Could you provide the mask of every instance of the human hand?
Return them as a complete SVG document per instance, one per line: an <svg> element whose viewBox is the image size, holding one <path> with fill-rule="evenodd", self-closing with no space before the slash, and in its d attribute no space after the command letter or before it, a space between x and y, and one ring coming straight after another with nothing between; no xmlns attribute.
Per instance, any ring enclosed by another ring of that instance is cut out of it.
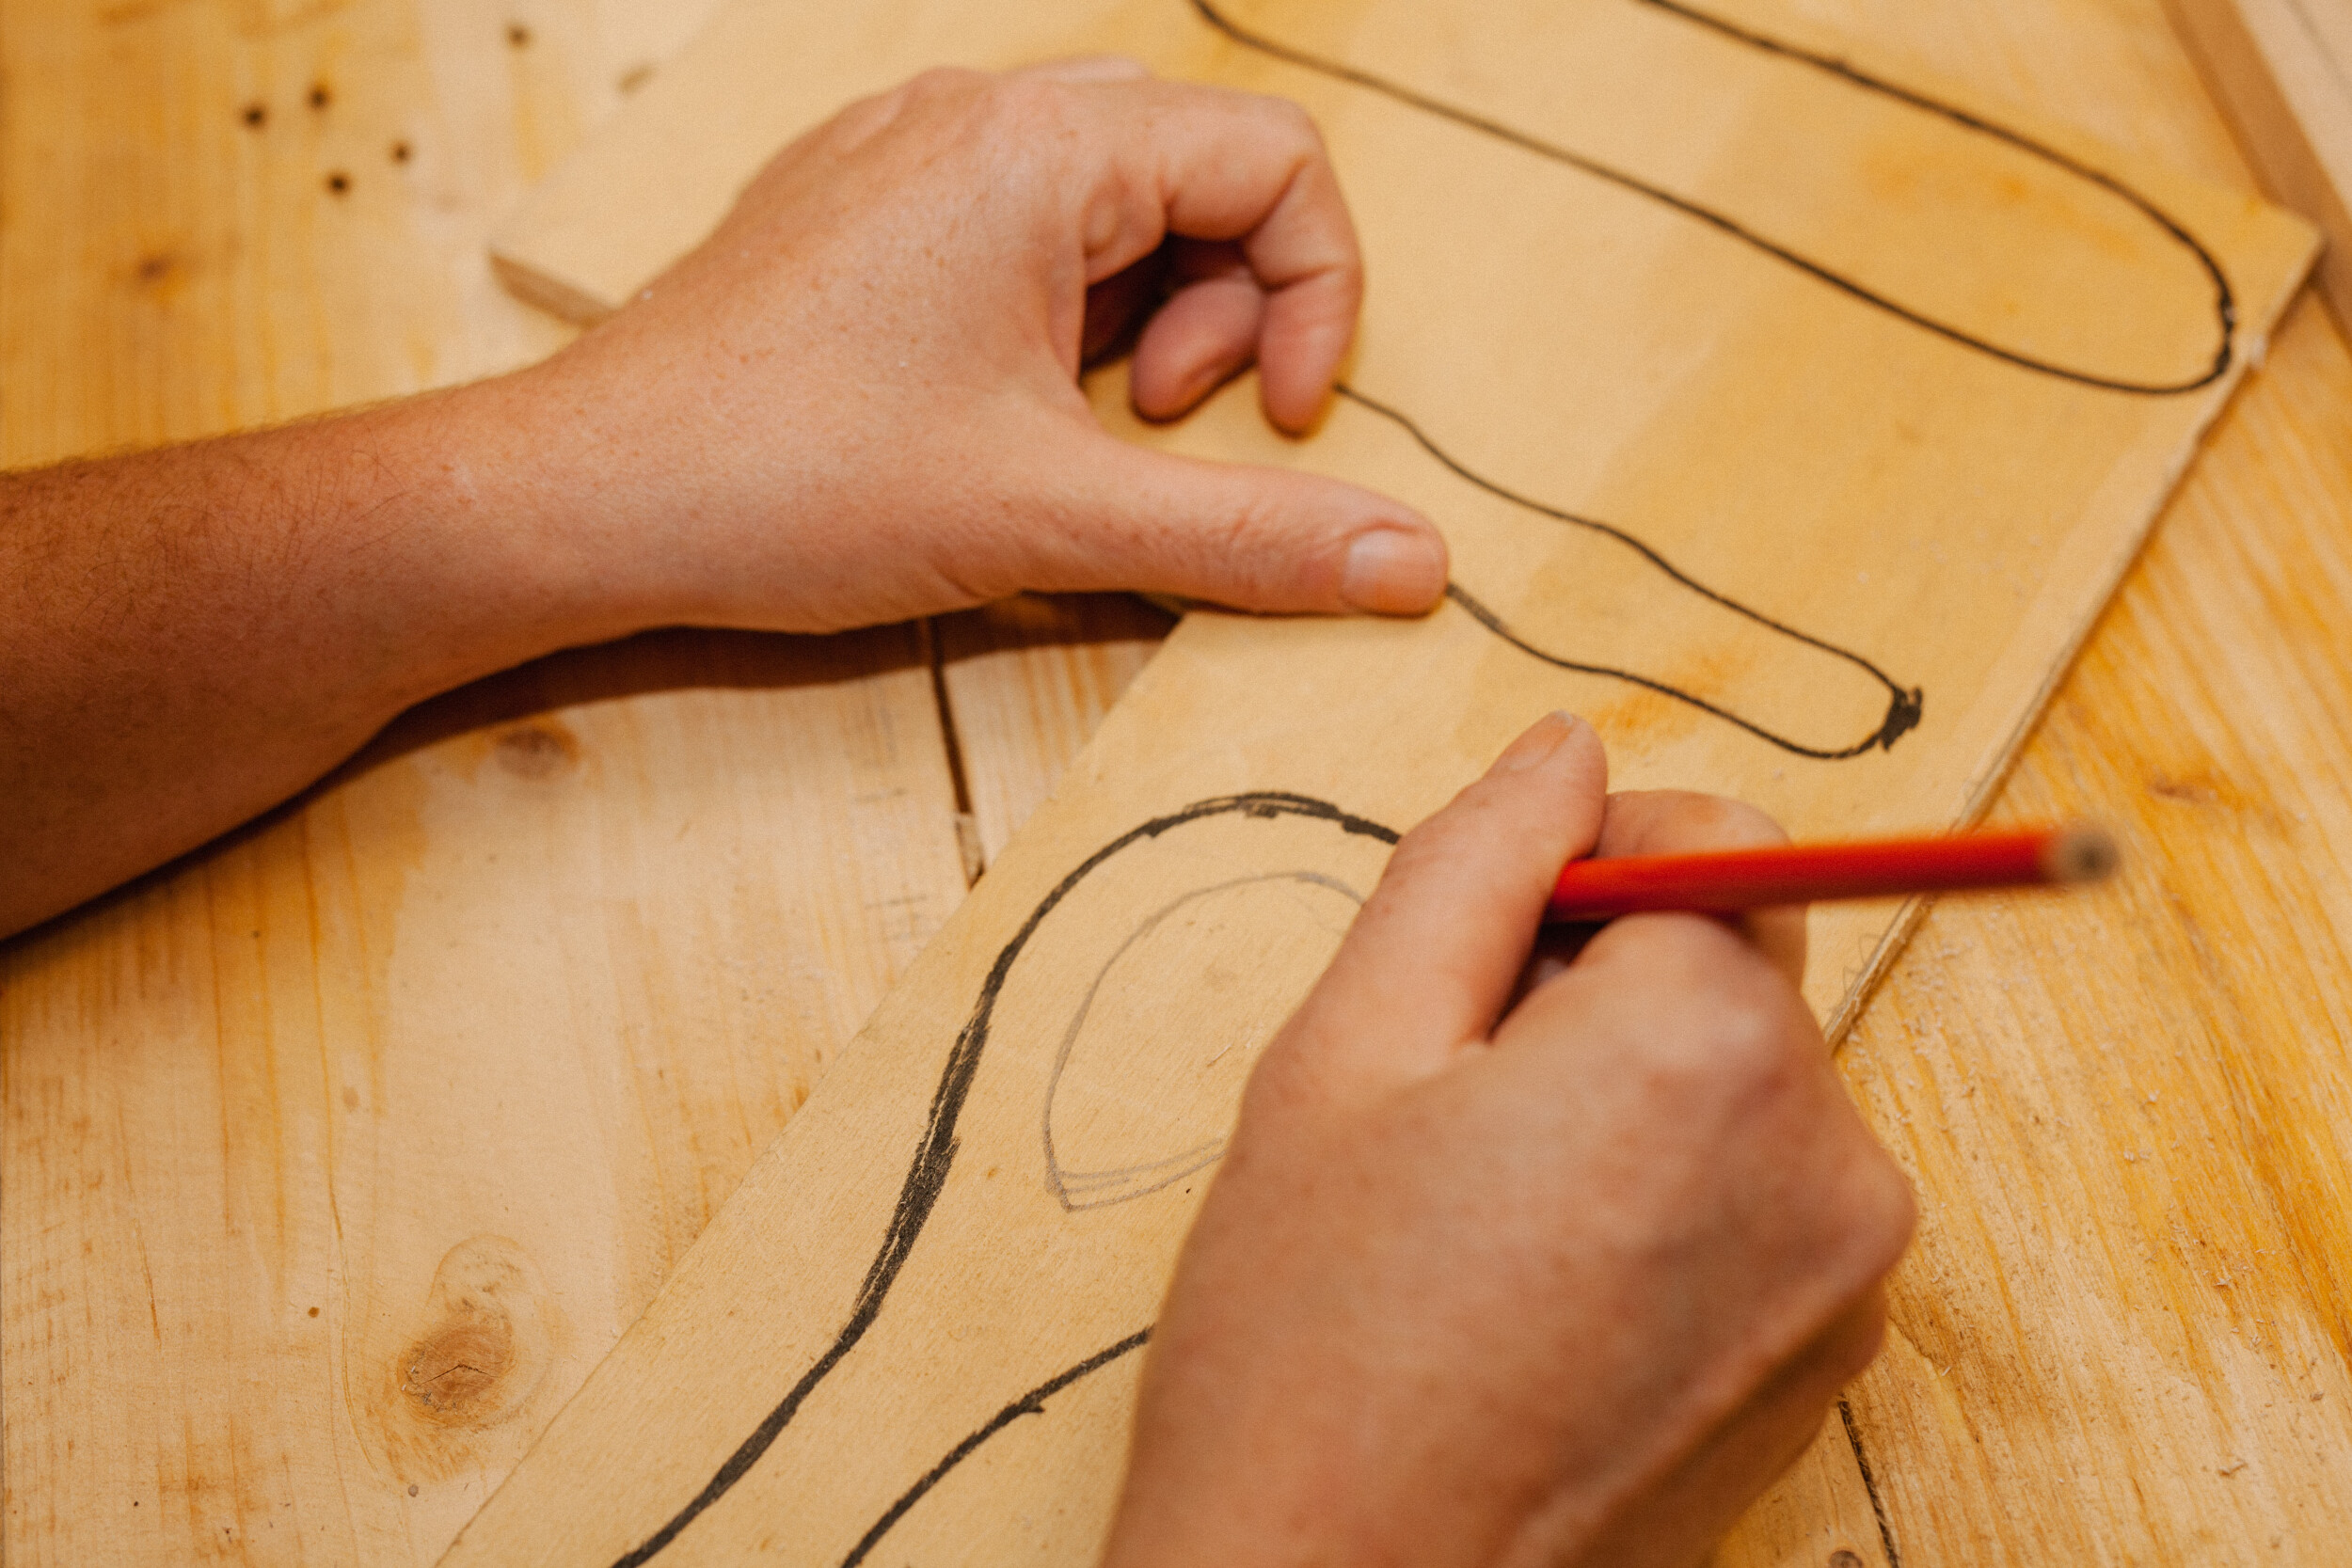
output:
<svg viewBox="0 0 2352 1568"><path fill-rule="evenodd" d="M1167 1563L1691 1563L1805 1446L1837 1389L1874 1356L1883 1326L1880 1280L1900 1255L1914 1220L1909 1187L1852 1109L1796 986L1804 957L1801 911L1770 911L1739 926L1695 914L1642 914L1613 922L1572 955L1531 958L1544 901L1560 865L1577 855L1680 852L1778 838L1768 818L1732 802L1678 793L1604 797L1605 759L1591 728L1555 715L1535 725L1454 802L1407 836L1320 984L1267 1051L1248 1087L1234 1138L1181 1260L1149 1354L1129 1475L1105 1562L1113 1568Z"/></svg>
<svg viewBox="0 0 2352 1568"><path fill-rule="evenodd" d="M1132 386L1145 414L1173 416L1254 358L1270 418L1292 431L1311 424L1350 341L1362 278L1355 240L1327 160L1301 110L1267 98L1152 81L1131 62L1094 59L1004 78L943 71L854 106L777 156L711 238L628 308L547 362L509 375L315 421L0 479L0 784L14 809L0 830L0 937L196 846L310 784L413 703L552 650L678 623L809 631L886 621L1034 589L1141 588L1275 610L1423 611L1443 593L1445 548L1426 521L1394 502L1321 477L1190 462L1120 444L1098 428L1075 382L1082 354L1143 314Z"/></svg>
<svg viewBox="0 0 2352 1568"><path fill-rule="evenodd" d="M1429 523L1397 502L1317 475L1200 463L1135 448L1102 432L1075 382L1083 355L1174 286L1142 327L1133 364L1134 399L1147 417L1173 417L1255 359L1268 418L1290 432L1312 423L1351 341L1362 282L1356 240L1320 138L1301 109L1278 100L1152 79L1134 62L1101 58L1004 76L940 71L850 108L786 150L752 182L720 230L625 309L551 360L515 378L548 451L581 572L631 620L817 630L904 618L1035 589L1142 588L1268 610L1422 612L1445 585L1445 546Z"/></svg>

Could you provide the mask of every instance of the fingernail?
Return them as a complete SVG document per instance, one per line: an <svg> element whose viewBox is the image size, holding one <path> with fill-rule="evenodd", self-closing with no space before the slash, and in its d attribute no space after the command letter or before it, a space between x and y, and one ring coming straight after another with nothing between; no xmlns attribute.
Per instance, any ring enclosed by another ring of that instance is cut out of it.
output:
<svg viewBox="0 0 2352 1568"><path fill-rule="evenodd" d="M1349 545L1341 588L1342 598L1352 609L1372 613L1406 615L1425 612L1435 605L1446 587L1446 562L1443 548L1433 531L1412 531L1384 524L1359 533Z"/></svg>
<svg viewBox="0 0 2352 1568"><path fill-rule="evenodd" d="M1511 744L1497 759L1491 771L1503 774L1519 773L1531 770L1549 759L1583 722L1578 716L1557 709L1538 721Z"/></svg>

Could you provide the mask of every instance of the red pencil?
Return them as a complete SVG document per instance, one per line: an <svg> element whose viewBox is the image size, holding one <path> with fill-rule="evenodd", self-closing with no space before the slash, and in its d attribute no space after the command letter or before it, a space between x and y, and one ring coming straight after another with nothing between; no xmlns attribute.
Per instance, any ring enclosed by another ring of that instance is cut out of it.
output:
<svg viewBox="0 0 2352 1568"><path fill-rule="evenodd" d="M1639 911L1735 911L1758 907L1985 888L2070 884L2100 879L2115 871L2120 855L2111 837L2095 827L2074 826L2020 831L1979 832L1915 839L1788 846L1697 854L1575 861L1563 870L1548 907L1547 919L1557 922L1595 922Z"/></svg>

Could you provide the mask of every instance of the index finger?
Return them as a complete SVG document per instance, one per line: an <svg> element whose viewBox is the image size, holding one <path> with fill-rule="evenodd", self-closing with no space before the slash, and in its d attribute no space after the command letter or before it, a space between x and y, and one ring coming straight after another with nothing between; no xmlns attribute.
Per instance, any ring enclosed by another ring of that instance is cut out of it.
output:
<svg viewBox="0 0 2352 1568"><path fill-rule="evenodd" d="M1234 242L1267 300L1256 342L1263 402L1268 418L1286 430L1304 429L1318 412L1353 339L1362 291L1362 267L1357 237L1320 134L1305 111L1289 101L1200 86L1140 79L1081 88L1096 96L1109 156L1096 172L1083 220L1089 284L1147 256L1170 233L1200 240Z"/></svg>
<svg viewBox="0 0 2352 1568"><path fill-rule="evenodd" d="M1440 1069L1468 1043L1484 1037L1506 1005L1560 864L1589 847L1599 826L1607 759L1592 727L1565 714L1553 714L1524 733L1482 777L1403 840L1327 970L1260 1070L1305 1070L1327 1093L1357 1085L1387 1086Z"/></svg>

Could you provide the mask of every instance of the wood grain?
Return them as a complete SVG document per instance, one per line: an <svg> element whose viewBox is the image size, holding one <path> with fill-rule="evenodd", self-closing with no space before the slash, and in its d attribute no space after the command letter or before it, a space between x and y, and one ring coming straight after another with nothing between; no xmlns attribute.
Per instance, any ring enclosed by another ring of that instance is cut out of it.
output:
<svg viewBox="0 0 2352 1568"><path fill-rule="evenodd" d="M1724 57L1721 40L1651 34L1633 9L1516 12L1479 34L1438 34L1425 10L1365 6L1283 41L1440 97L1476 81L1479 108L1566 146L1613 135L1611 157L1756 225L1776 188L1800 224L1786 238L1932 310L2001 308L2007 362L1866 331L1807 285L1786 292L1619 210L1451 128L1211 38L1182 6L1120 6L1059 44L1125 47L1169 69L1298 96L1319 116L1355 204L1377 280L1348 396L1311 443L1273 439L1240 386L1171 431L1137 427L1114 377L1097 381L1096 411L1125 435L1200 455L1317 467L1402 495L1445 521L1462 581L1520 620L1574 603L1539 639L1608 626L1597 648L1718 705L1710 718L1590 675L1538 674L1467 611L1412 626L1189 617L643 1319L457 1544L450 1560L850 1560L956 1536L1073 1561L1088 1553L1116 1473L1120 1348L1148 1318L1217 1132L1232 1050L1192 1062L1195 1044L1261 1040L1320 961L1341 904L1289 926L1236 890L1310 882L1344 901L1377 869L1369 832L1295 803L1184 808L1240 789L1281 789L1403 825L1429 810L1539 705L1582 705L1613 742L1625 781L1704 782L1765 800L1802 832L1953 820L1976 809L2176 469L2213 392L2171 401L2020 375L2020 356L2151 388L2195 378L2184 286L2155 255L2028 177L1981 202L1966 150ZM1053 19L905 4L846 19L746 0L501 234L501 257L610 307L695 236L710 194L733 188L800 114L936 56L986 63L1038 45ZM1567 518L1536 534L1507 490L1609 519L1707 519L1648 535L1665 554L1761 592L1786 624L1839 627L1940 692L1917 743L1846 763L1790 759L1854 731L1872 694L1700 595L1677 600ZM2032 133L2131 182L2215 247L2253 324L2274 312L2309 250L2235 194L2207 193L2039 125ZM1734 1552L1768 1561L1880 1523L1845 1421ZM1607 83L1515 74L1514 61L1628 60L1687 72L1692 101L1731 105L1711 130L1656 116L1634 146L1610 114L1641 115L1639 70ZM1839 1013L1890 947L1893 914L1819 918L1813 996ZM1972 239L2008 261L2064 230L2048 267L1993 285L1948 248ZM1769 499L1797 451L1850 489ZM748 62L783 57L810 72L753 103ZM1817 138L1815 166L1775 186L1796 124ZM748 1298L736 1281L781 1261L790 1276ZM1942 233L1926 256L1870 237ZM1788 388L1835 363L1838 388ZM1382 407L1432 411L1420 434ZM1235 6L1259 24L1305 15ZM1642 256L1638 279L1599 258Z"/></svg>
<svg viewBox="0 0 2352 1568"><path fill-rule="evenodd" d="M937 626L944 689L961 755L981 863L992 863L1035 809L1046 800L1110 708L1176 623L1169 612L1126 595L1037 595L1033 594L940 619Z"/></svg>
<svg viewBox="0 0 2352 1568"><path fill-rule="evenodd" d="M2352 1363L2343 1338L2352 1259L2347 1040L2352 991L2340 878L2351 763L2340 721L2352 601L2352 363L2339 335L2309 304L2282 328L2265 371L2225 419L2002 790L1996 820L2088 815L2126 828L2136 871L2122 888L2087 901L1953 900L1932 909L1851 1035L1842 1060L1868 1116L1907 1164L1923 1200L1923 1230L1896 1288L1889 1351L1851 1396L1855 1429L1903 1561L2332 1562L2350 1497L2338 1456L2352 1447ZM1857 1494L1836 1484L1852 1450L1835 1420L1807 1462L1754 1510L1716 1560L1827 1564L1841 1548L1882 1560L1874 1519L1839 1513ZM2014 24L2019 48L1948 55L2006 86L2007 60L2036 58L2063 74L2100 40L2031 16ZM1043 725L1027 743L996 750L966 732L966 768L1035 766L1025 793L1042 798L1077 748ZM2211 115L2183 111L2157 125L2166 153L2228 174L2233 158ZM2131 135L2141 102L2179 84L2179 60L2146 81L2107 56L2107 131Z"/></svg>
<svg viewBox="0 0 2352 1568"><path fill-rule="evenodd" d="M1854 1393L1854 1414L1904 1561L2332 1562L2341 1497L2344 1138L2324 1109L2342 1089L2348 943L2325 867L2342 841L2346 380L2338 335L2307 310L2221 429L2017 768L2009 816L2073 801L2129 829L2164 879L2091 915L1953 902L1932 911L1848 1047L1863 1103L1914 1165L1929 1217L1917 1260L1898 1284L1895 1348ZM297 1156L351 1114L322 1103L323 1065L245 1023L220 1030L214 965L181 959L243 941L202 858L0 956L6 1495L0 1550L23 1561L425 1561L454 1522L453 1487L405 1488L361 1459L324 1481L325 1454L355 1454L341 1373L306 1306L358 1315L497 1297L501 1253L461 1243L501 1221L506 1124L459 1137L437 1120L476 1061L557 1071L542 1041L470 1037L462 1057L407 1033L370 1051L423 1129L373 1131L372 1203L469 1206L392 1292L343 1282L319 1170ZM353 4L330 12L255 0L233 7L114 7L106 23L22 2L0 8L8 92L0 96L0 441L10 463L220 428L507 363L561 339L489 290L470 238L510 184L465 185L464 171L541 164L595 114L571 95L616 92L660 48L628 41L573 79L504 42L505 10ZM1955 76L1988 97L2047 105L2095 135L2246 189L2249 178L2153 0L1994 0L1924 8L1907 0L1795 0L1754 14L1861 34L1892 67ZM422 125L451 138L406 236L320 222L321 131L261 153L214 122L257 89L297 127L319 64L399 84L334 151ZM1104 685L1100 672L1030 643L1016 660L950 660L959 703L1010 664L1015 683L1067 687L1026 735L1000 744L976 720L961 745L975 797L1043 800L1059 769L1050 743ZM304 957L309 852L280 821L245 842L276 845L257 879L273 892L272 962L229 965L246 1018L354 981ZM501 858L545 816L472 795L471 864L437 857L444 823L427 823L426 867L494 927L497 888L554 897ZM1802 1476L1753 1514L1723 1560L1842 1563ZM594 15L533 6L537 40L674 38L691 8L609 3ZM628 827L599 746L558 788ZM566 1205L555 1252L616 1246L602 1203ZM515 959L486 945L442 960L478 992ZM469 722L477 754L536 716L494 703ZM562 1114L562 1093L509 1110L514 1123ZM487 790L528 785L495 760L475 767ZM738 705L713 715L728 733L767 721ZM577 1356L590 1355L596 1323L572 1315ZM289 1256L281 1294L253 1280ZM188 1031L205 1059L156 1048ZM1996 1094L2002 1117L1961 1118Z"/></svg>
<svg viewBox="0 0 2352 1568"><path fill-rule="evenodd" d="M831 641L669 635L563 656L427 705L301 801L122 893L0 948L0 1423L6 1446L0 1550L12 1562L428 1563L644 1303L881 994L962 895L950 778L920 630L898 628ZM602 113L695 7L250 4L0 7L0 446L10 465L201 434L477 374L545 352L569 334L498 291L482 258L487 221Z"/></svg>
<svg viewBox="0 0 2352 1568"><path fill-rule="evenodd" d="M1912 1169L1926 1216L1914 1258L1898 1279L1889 1352L1851 1394L1855 1429L1905 1563L2337 1561L2348 1442L2344 1200L2352 1152L2343 1132L2351 975L2338 880L2346 763L2340 721L2352 531L2352 379L2341 338L2306 305L2207 449L2003 788L1996 820L2080 813L2128 827L2138 869L2123 889L2092 902L1951 901L1932 910L1858 1022L1842 1057L1866 1110ZM1868 32L1883 50L2009 98L2059 102L2088 128L2220 180L2250 181L2154 7L1868 5L1806 6L1809 17ZM1801 1470L1756 1507L1717 1560L1828 1563L1840 1543L1777 1532L1836 1517Z"/></svg>
<svg viewBox="0 0 2352 1568"><path fill-rule="evenodd" d="M2341 325L2352 326L2352 7L2340 0L2167 0L2169 9L2267 189L2285 204L2310 217L2327 234L2330 251L2319 262L2320 283Z"/></svg>
<svg viewBox="0 0 2352 1568"><path fill-rule="evenodd" d="M1863 1103L1918 1182L1924 1224L1896 1286L1889 1352L1852 1395L1909 1560L2340 1561L2352 1481L2337 1459L2352 1442L2345 1311L2352 1303L2352 1068L2344 1050L2352 988L2343 938L2352 921L2340 875L2352 763L2341 724L2352 576L2352 364L2329 321L2308 302L2223 429L2005 792L2003 816L2096 815L2122 825L2134 872L2118 889L2058 906L2005 898L1937 910L1856 1032L1844 1058Z"/></svg>

